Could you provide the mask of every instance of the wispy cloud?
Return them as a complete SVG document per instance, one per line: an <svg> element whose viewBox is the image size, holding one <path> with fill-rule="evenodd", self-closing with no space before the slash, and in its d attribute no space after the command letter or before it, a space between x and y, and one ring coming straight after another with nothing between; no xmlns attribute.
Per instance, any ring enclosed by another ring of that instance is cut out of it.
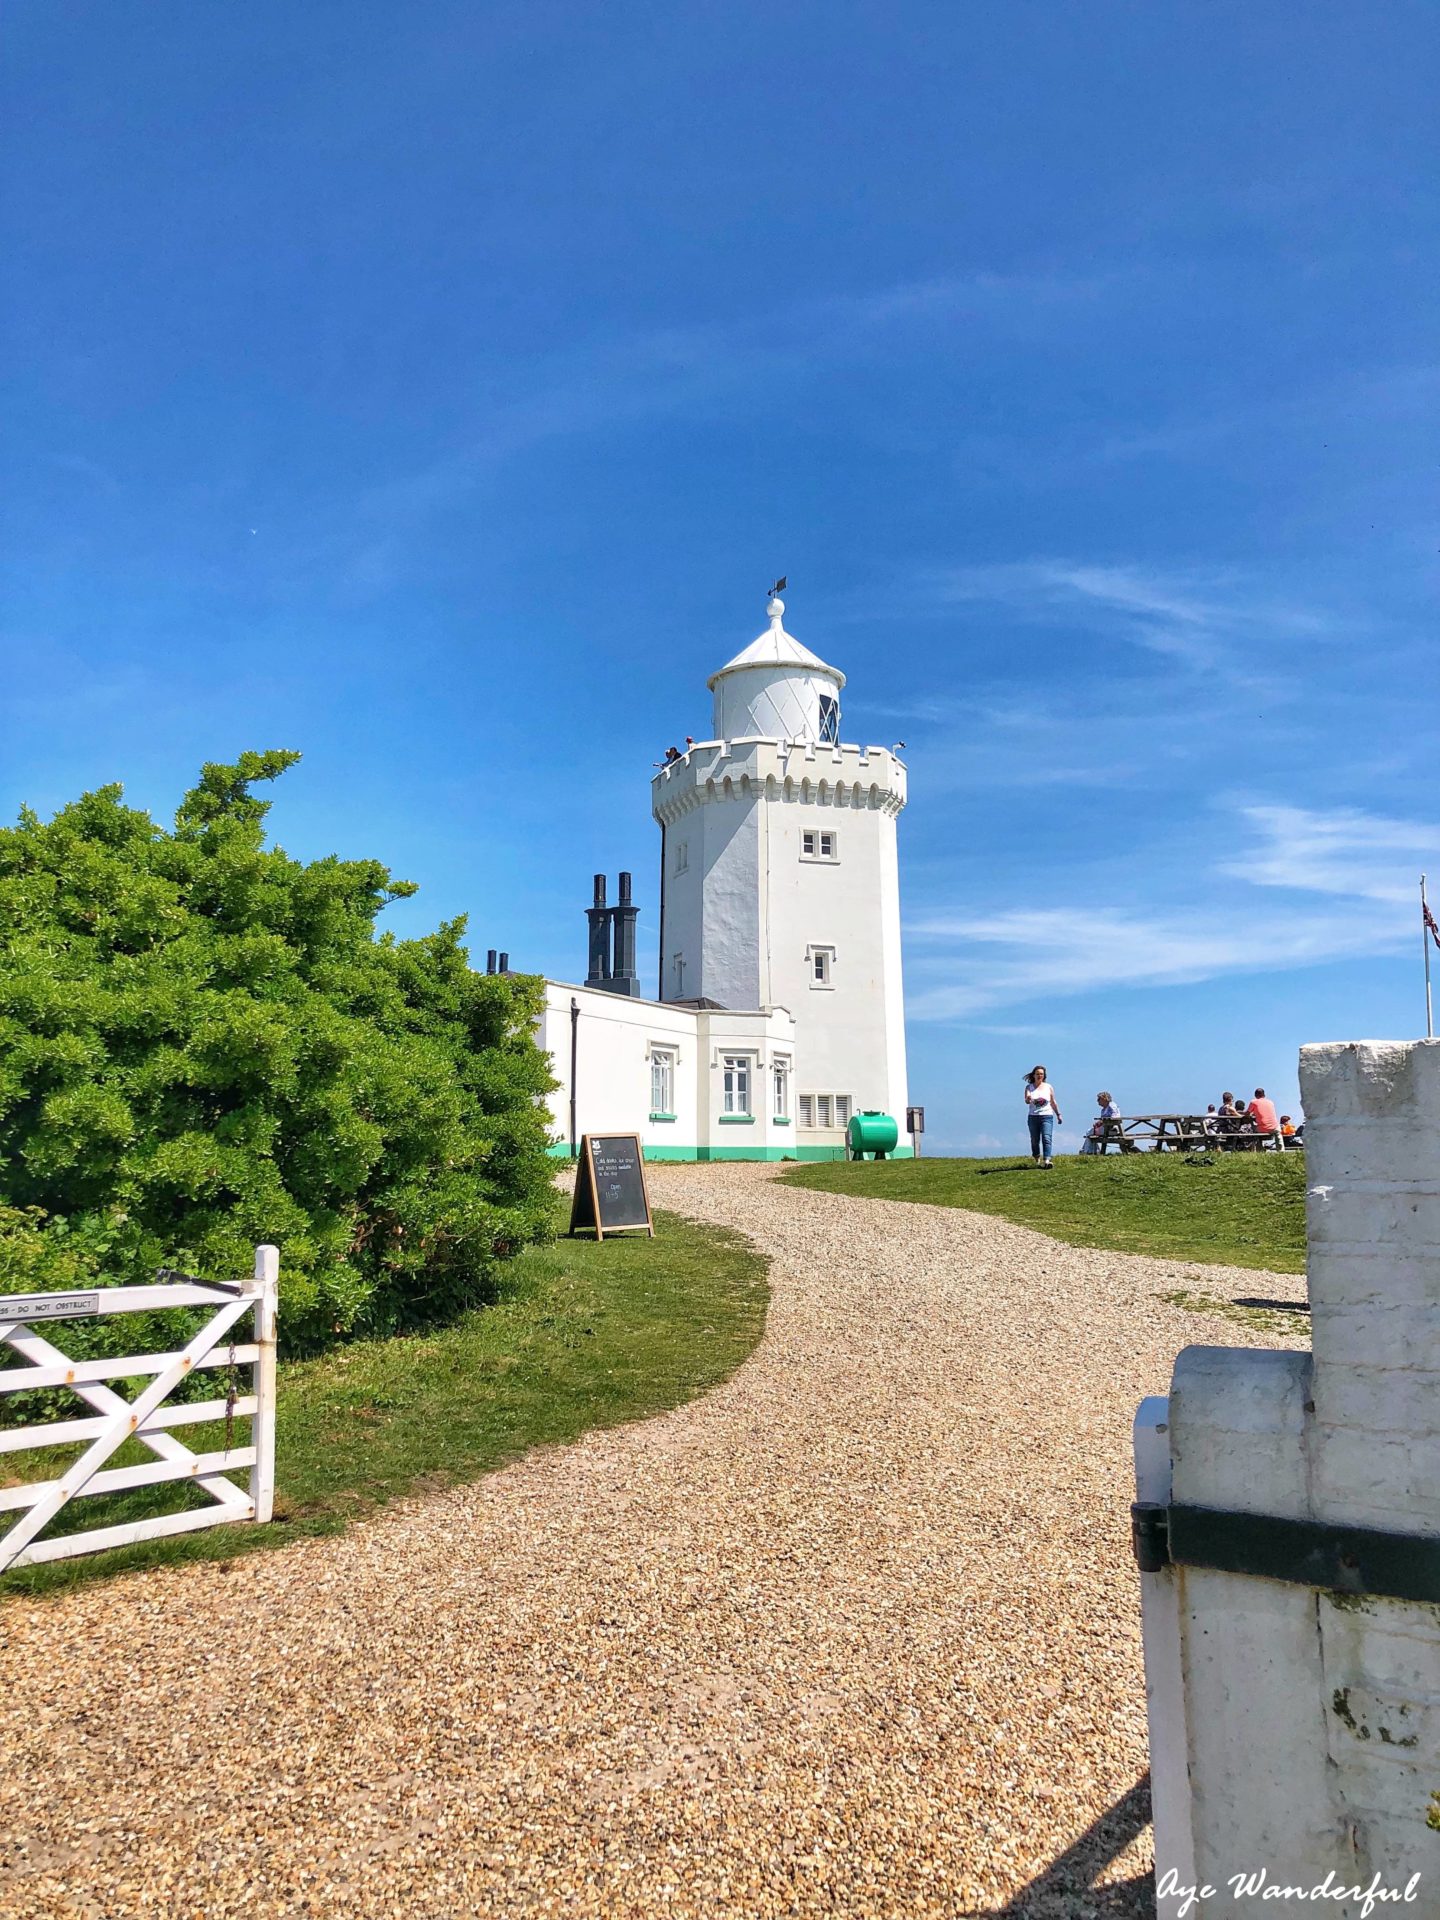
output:
<svg viewBox="0 0 1440 1920"><path fill-rule="evenodd" d="M1019 620L1068 623L1179 659L1198 670L1255 676L1254 644L1300 638L1311 640L1330 631L1334 622L1313 608L1278 600L1239 579L1178 574L1134 564L1097 564L1054 559L1036 559L1012 564L953 568L935 575L931 586L941 605L981 602L1007 607Z"/></svg>
<svg viewBox="0 0 1440 1920"><path fill-rule="evenodd" d="M758 396L779 379L807 378L823 368L887 350L898 329L966 319L994 326L1017 314L1032 316L1097 302L1131 274L1009 273L978 271L823 298L763 306L752 316L640 332L546 359L514 374L515 390L485 409L475 409L457 445L428 464L374 486L362 499L363 510L422 514L462 495L505 460L538 444L640 420L689 413L717 404L736 391Z"/></svg>
<svg viewBox="0 0 1440 1920"><path fill-rule="evenodd" d="M1244 807L1241 811L1259 836L1259 845L1243 857L1222 863L1218 871L1256 885L1393 903L1415 900L1417 871L1427 861L1440 868L1440 828L1428 823L1391 818L1354 808L1320 811L1285 805Z"/></svg>
<svg viewBox="0 0 1440 1920"><path fill-rule="evenodd" d="M918 923L909 930L921 941L946 943L952 950L946 970L953 976L908 998L907 1011L916 1020L957 1020L996 1006L1110 989L1191 984L1223 975L1283 970L1396 950L1410 935L1394 918L1361 913L1246 914L1233 923L1208 911L1150 914L1097 905L1071 908L1018 909L986 917L962 917Z"/></svg>
<svg viewBox="0 0 1440 1920"><path fill-rule="evenodd" d="M1249 853L1217 863L1199 882L1212 897L1202 906L1144 912L1098 900L977 914L920 916L906 925L913 953L911 1017L922 1020L962 1020L997 1007L1106 989L1187 985L1226 975L1280 971L1399 951L1415 934L1402 906L1415 900L1415 868L1440 839L1433 826L1345 809L1321 812L1285 806L1251 806L1234 810L1258 838ZM1280 909L1215 891L1216 878L1319 896Z"/></svg>

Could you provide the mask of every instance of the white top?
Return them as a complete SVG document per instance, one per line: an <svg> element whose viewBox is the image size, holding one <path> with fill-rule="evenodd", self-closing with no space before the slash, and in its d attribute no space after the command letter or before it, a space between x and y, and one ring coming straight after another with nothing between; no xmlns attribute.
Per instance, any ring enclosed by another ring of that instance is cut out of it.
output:
<svg viewBox="0 0 1440 1920"><path fill-rule="evenodd" d="M708 685L714 697L714 735L719 740L758 738L819 744L839 733L838 699L846 677L800 644L782 626L783 602L773 598L769 603L770 627L710 677Z"/></svg>
<svg viewBox="0 0 1440 1920"><path fill-rule="evenodd" d="M830 677L839 688L845 685L845 675L826 663L784 630L783 624L784 602L773 597L766 606L770 621L768 629L733 657L708 680L707 685L712 692L722 676L737 671L756 668L791 668Z"/></svg>
<svg viewBox="0 0 1440 1920"><path fill-rule="evenodd" d="M1030 1113L1042 1116L1055 1113L1055 1100L1053 1087L1047 1080L1032 1088L1027 1085L1025 1097L1028 1109Z"/></svg>

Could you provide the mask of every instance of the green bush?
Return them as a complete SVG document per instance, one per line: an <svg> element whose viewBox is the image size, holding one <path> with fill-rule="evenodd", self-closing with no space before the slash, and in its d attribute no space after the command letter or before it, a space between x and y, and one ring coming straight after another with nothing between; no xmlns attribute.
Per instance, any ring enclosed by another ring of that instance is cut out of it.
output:
<svg viewBox="0 0 1440 1920"><path fill-rule="evenodd" d="M0 837L0 1202L0 1291L147 1281L161 1264L216 1279L248 1274L257 1241L281 1247L281 1341L293 1351L442 1320L489 1297L497 1261L549 1233L551 1170L546 1158L548 1067L534 1040L540 982L471 972L458 920L416 941L375 934L386 902L415 892L375 861L296 861L264 841L265 803L251 793L300 757L273 751L205 767L167 832L106 786L42 821L27 809Z"/></svg>

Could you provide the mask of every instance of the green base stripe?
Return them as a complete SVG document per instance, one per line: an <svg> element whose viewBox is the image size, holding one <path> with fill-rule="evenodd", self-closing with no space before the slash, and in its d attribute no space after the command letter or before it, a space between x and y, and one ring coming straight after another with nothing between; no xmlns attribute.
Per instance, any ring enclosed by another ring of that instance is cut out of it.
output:
<svg viewBox="0 0 1440 1920"><path fill-rule="evenodd" d="M761 1147L731 1146L684 1146L651 1144L641 1141L646 1162L701 1163L731 1161L837 1162L847 1159L844 1147L774 1145ZM572 1161L568 1143L561 1142L547 1149L549 1157L566 1161ZM891 1160L913 1158L912 1149L898 1147L887 1156Z"/></svg>

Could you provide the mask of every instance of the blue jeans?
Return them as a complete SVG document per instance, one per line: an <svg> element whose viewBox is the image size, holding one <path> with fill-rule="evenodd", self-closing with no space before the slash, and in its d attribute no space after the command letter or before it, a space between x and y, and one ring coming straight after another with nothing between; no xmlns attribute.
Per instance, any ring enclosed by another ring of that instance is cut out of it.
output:
<svg viewBox="0 0 1440 1920"><path fill-rule="evenodd" d="M1054 1124L1054 1114L1027 1114L1031 1145L1032 1157L1037 1159L1051 1159Z"/></svg>

